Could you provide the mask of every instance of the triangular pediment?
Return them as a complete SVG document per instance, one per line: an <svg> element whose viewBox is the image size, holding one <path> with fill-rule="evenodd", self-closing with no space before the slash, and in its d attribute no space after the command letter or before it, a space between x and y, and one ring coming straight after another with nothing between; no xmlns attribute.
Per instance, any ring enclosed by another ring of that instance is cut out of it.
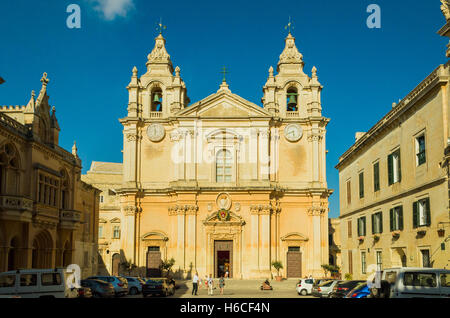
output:
<svg viewBox="0 0 450 318"><path fill-rule="evenodd" d="M213 226L216 225L237 225L241 226L245 224L245 220L240 216L230 211L229 212L230 216L228 220L221 220L219 217L218 212L220 211L216 211L212 213L203 221L204 226L205 225Z"/></svg>
<svg viewBox="0 0 450 318"><path fill-rule="evenodd" d="M227 91L220 91L180 111L176 115L176 117L191 117L214 118L240 118L263 117L271 117L271 114L264 109L255 104L250 102L235 94L233 94Z"/></svg>

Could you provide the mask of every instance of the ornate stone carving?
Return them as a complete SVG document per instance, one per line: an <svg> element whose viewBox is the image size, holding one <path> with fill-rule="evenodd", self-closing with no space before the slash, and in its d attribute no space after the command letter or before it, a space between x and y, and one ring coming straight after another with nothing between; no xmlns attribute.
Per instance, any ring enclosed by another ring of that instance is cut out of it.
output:
<svg viewBox="0 0 450 318"><path fill-rule="evenodd" d="M137 134L129 133L125 135L128 142L130 142L138 140L138 136Z"/></svg>
<svg viewBox="0 0 450 318"><path fill-rule="evenodd" d="M280 59L279 64L286 63L302 63L303 65L303 59L302 61L303 56L298 50L295 44L295 39L290 33L286 39L286 44L285 48L280 56Z"/></svg>
<svg viewBox="0 0 450 318"><path fill-rule="evenodd" d="M251 214L256 215L254 214L260 215L264 215L271 214L272 210L272 206L270 205L252 205L251 204L250 209Z"/></svg>
<svg viewBox="0 0 450 318"><path fill-rule="evenodd" d="M161 34L155 39L155 46L151 53L148 56L148 60L147 65L155 63L156 64L169 64L172 70L173 70L172 63L170 59L170 56L167 51L165 47L165 40Z"/></svg>
<svg viewBox="0 0 450 318"><path fill-rule="evenodd" d="M231 208L232 200L231 201L231 196L227 193L219 193L216 199L216 204L219 209L228 210Z"/></svg>
<svg viewBox="0 0 450 318"><path fill-rule="evenodd" d="M448 22L450 19L450 0L441 0L442 5L441 6L441 10L445 17Z"/></svg>
<svg viewBox="0 0 450 318"><path fill-rule="evenodd" d="M170 216L179 215L196 215L198 211L198 206L196 205L173 205L175 206L171 206L168 208L168 212Z"/></svg>
<svg viewBox="0 0 450 318"><path fill-rule="evenodd" d="M315 141L321 141L323 139L323 135L319 133L310 133L308 136L307 140L310 142Z"/></svg>
<svg viewBox="0 0 450 318"><path fill-rule="evenodd" d="M184 136L179 130L175 130L173 131L172 131L170 135L170 139L172 142L182 140L180 139Z"/></svg>
<svg viewBox="0 0 450 318"><path fill-rule="evenodd" d="M138 212L138 208L137 207L133 205L129 205L129 206L124 207L124 211L126 216L133 216Z"/></svg>
<svg viewBox="0 0 450 318"><path fill-rule="evenodd" d="M325 208L322 203L320 206L313 206L308 209L308 215L311 216L319 216L323 215L326 211L326 208Z"/></svg>

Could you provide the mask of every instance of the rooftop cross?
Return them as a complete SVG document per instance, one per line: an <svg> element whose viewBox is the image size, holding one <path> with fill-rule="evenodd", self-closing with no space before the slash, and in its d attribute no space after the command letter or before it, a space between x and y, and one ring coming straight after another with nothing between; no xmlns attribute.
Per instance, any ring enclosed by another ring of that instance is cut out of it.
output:
<svg viewBox="0 0 450 318"><path fill-rule="evenodd" d="M160 22L157 25L157 26L156 30L159 31L159 34L162 34L163 30L166 30L167 28L166 26L162 24L162 18L160 18Z"/></svg>
<svg viewBox="0 0 450 318"><path fill-rule="evenodd" d="M286 30L289 30L289 34L291 34L291 30L295 29L294 28L292 25L291 18L289 15L289 22L285 27Z"/></svg>
<svg viewBox="0 0 450 318"><path fill-rule="evenodd" d="M222 69L222 70L223 71L219 72L223 74L223 82L226 82L226 74L229 73L226 68L225 65Z"/></svg>

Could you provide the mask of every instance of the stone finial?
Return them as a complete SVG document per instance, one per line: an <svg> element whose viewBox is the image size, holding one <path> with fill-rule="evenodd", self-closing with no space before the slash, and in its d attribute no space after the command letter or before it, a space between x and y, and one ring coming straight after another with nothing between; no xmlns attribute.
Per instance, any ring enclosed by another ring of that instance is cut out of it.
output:
<svg viewBox="0 0 450 318"><path fill-rule="evenodd" d="M312 76L313 78L317 78L317 68L314 66L313 65L312 72Z"/></svg>
<svg viewBox="0 0 450 318"><path fill-rule="evenodd" d="M76 142L75 140L72 148L72 153L74 157L78 158L76 143Z"/></svg>
<svg viewBox="0 0 450 318"><path fill-rule="evenodd" d="M269 77L273 77L274 75L274 70L272 66L270 66L269 71Z"/></svg>
<svg viewBox="0 0 450 318"><path fill-rule="evenodd" d="M47 77L47 73L45 72L44 71L43 76L41 79L41 82L43 86L47 86L48 82L49 84L49 79Z"/></svg>
<svg viewBox="0 0 450 318"><path fill-rule="evenodd" d="M178 65L175 69L176 77L180 77L180 68Z"/></svg>
<svg viewBox="0 0 450 318"><path fill-rule="evenodd" d="M441 0L441 10L445 17L447 21L450 21L450 0Z"/></svg>
<svg viewBox="0 0 450 318"><path fill-rule="evenodd" d="M147 66L149 67L150 65L155 64L165 64L169 65L171 73L172 71L173 73L173 68L170 56L167 51L165 47L166 42L162 34L160 34L156 37L155 41L155 45L152 51L148 56Z"/></svg>
<svg viewBox="0 0 450 318"><path fill-rule="evenodd" d="M138 70L136 66L134 66L132 70L133 77L137 77L138 73Z"/></svg>
<svg viewBox="0 0 450 318"><path fill-rule="evenodd" d="M33 89L31 92L31 98L34 99L35 97L35 92Z"/></svg>

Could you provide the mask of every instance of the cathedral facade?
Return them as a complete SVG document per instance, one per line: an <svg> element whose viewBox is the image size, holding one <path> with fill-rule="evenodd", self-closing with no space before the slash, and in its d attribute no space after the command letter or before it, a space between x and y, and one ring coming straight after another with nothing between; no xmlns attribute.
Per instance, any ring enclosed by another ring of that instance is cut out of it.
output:
<svg viewBox="0 0 450 318"><path fill-rule="evenodd" d="M112 208L116 224L120 224L121 234L114 248L102 254L108 271L115 274L120 263L127 260L137 265L143 275L159 275L158 270L161 261L173 258L175 262L174 271L184 278L197 271L202 276L211 274L216 277L228 272L231 277L241 279L270 277L277 274L271 263L278 260L284 265L280 273L285 277L302 277L308 275L324 275L320 265L328 263L328 198L332 192L327 186L325 135L329 119L322 116L321 87L315 66L310 77L304 71L303 55L297 49L294 38L289 32L275 72L270 66L267 82L263 88L262 106L257 105L233 93L224 79L217 92L190 105L186 85L181 77L179 67L174 68L166 48L166 41L161 33L155 40L155 47L148 56L146 73L138 77L137 67L133 68L131 80L128 86L129 100L126 118L119 119L123 126L123 159L121 175L113 191L100 185L103 181L98 181L109 171L90 171L84 180L103 190L105 196L114 195L119 209ZM100 215L101 222L108 223L110 212L106 209Z"/></svg>

